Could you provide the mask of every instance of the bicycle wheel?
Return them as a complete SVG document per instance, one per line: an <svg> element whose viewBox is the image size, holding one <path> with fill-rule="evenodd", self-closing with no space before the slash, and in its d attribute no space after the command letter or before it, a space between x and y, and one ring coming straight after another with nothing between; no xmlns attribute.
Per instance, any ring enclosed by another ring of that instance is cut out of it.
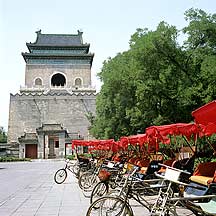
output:
<svg viewBox="0 0 216 216"><path fill-rule="evenodd" d="M90 205L92 203L99 198L103 196L108 193L109 187L108 182L100 181L102 182L97 183L93 189L91 193L90 201Z"/></svg>
<svg viewBox="0 0 216 216"><path fill-rule="evenodd" d="M100 198L91 204L87 211L87 212L86 216L133 216L133 212L129 204L122 199L118 197L113 197L105 196Z"/></svg>
<svg viewBox="0 0 216 216"><path fill-rule="evenodd" d="M62 169L57 170L54 176L54 179L57 184L61 184L65 181L67 177L67 173L66 169L62 168Z"/></svg>
<svg viewBox="0 0 216 216"><path fill-rule="evenodd" d="M79 179L78 184L81 189L85 191L89 191L88 192L93 190L94 186L98 183L99 179L98 179L97 175L93 174L95 173L88 172L86 172L82 174Z"/></svg>
<svg viewBox="0 0 216 216"><path fill-rule="evenodd" d="M80 168L78 163L76 162L72 167L71 165L71 170L75 176L79 176L78 175Z"/></svg>

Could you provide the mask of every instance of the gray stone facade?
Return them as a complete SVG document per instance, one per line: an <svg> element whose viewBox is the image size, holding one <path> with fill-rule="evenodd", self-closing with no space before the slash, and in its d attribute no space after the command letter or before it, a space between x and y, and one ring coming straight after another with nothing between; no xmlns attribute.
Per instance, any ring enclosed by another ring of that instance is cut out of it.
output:
<svg viewBox="0 0 216 216"><path fill-rule="evenodd" d="M77 87L75 83L76 78L80 78L82 82L82 87L80 90L84 89L84 87L88 89L91 88L91 70L90 65L56 65L52 64L50 65L46 65L46 67L43 65L27 64L29 65L26 65L25 87L24 87L20 90L25 90L25 88L31 89L33 87L37 87L36 83L35 85L35 81L38 77L39 78L43 81L42 82L41 88L50 88L55 87L51 85L51 77L55 74L59 73L63 75L64 76L66 80L66 85L63 87L67 88L71 88L74 89Z"/></svg>
<svg viewBox="0 0 216 216"><path fill-rule="evenodd" d="M68 133L80 133L83 137L88 138L88 128L90 124L87 118L88 112L92 112L94 115L95 109L95 94L91 93L89 95L86 93L74 93L71 95L57 95L59 94L49 95L51 94L44 95L34 94L36 95L28 94L18 94L10 96L10 112L9 110L10 121L8 134L8 138L9 142L17 142L17 134L22 135L26 132L29 133L36 132L36 128L40 127L43 124L62 124L62 126L68 130Z"/></svg>
<svg viewBox="0 0 216 216"><path fill-rule="evenodd" d="M79 31L77 35L51 35L41 34L40 30L37 34L37 38L35 43L27 44L30 52L22 54L26 62L25 79L25 86L20 88L20 92L14 95L10 94L9 122L8 127L8 144L17 143L19 147L19 157L48 158L60 158L65 156L67 143L68 145L73 138L89 139L89 133L88 129L90 125L89 121L87 117L90 113L95 115L96 103L95 105L96 95L96 91L91 85L91 66L93 58L93 54L88 54L89 44L82 44L82 35ZM77 54L72 54L78 50L83 50Z"/></svg>

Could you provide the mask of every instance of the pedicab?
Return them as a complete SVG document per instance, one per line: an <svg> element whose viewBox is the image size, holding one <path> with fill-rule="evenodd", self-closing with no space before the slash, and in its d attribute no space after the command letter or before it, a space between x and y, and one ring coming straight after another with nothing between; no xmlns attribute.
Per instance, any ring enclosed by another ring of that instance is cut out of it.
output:
<svg viewBox="0 0 216 216"><path fill-rule="evenodd" d="M89 141L89 151L92 152L99 154L99 158L97 155L97 160L96 165L94 170L83 173L80 177L78 182L80 187L82 191L86 197L90 197L91 194L93 189L98 183L107 181L109 179L113 177L115 178L119 175L118 174L120 167L110 161L112 154L116 148L116 144L114 140L112 139L108 139L110 140L97 140Z"/></svg>
<svg viewBox="0 0 216 216"><path fill-rule="evenodd" d="M117 184L118 188L110 191L106 189L109 184L109 181L102 181L96 185L92 192L90 201L91 205L88 212L97 211L98 208L101 208L100 203L101 205L101 199L104 200L115 200L119 201L120 196L125 199L132 198L147 208L148 208L148 202L146 197L147 193L151 196L158 193L158 188L164 187L164 185L157 185L157 189L154 187L150 186L150 182L155 185L161 180L148 180L144 183L143 179L141 179L139 175L139 171L144 164L143 158L140 158L140 155L147 157L149 157L149 153L146 148L145 144L146 144L148 140L146 134L137 134L139 135L134 135L126 137L121 137L118 143L117 141L118 148L126 152L127 152L128 159L125 165L122 177L121 184ZM145 178L156 171L160 167L148 160L146 166L148 167L145 173ZM131 151L136 152L136 157L130 157ZM101 211L105 211L104 209Z"/></svg>
<svg viewBox="0 0 216 216"><path fill-rule="evenodd" d="M129 204L128 199L132 198L140 204L151 211L152 208L151 203L155 199L154 195L158 194L158 190L163 188L163 192L167 186L159 179L149 179L151 180L145 178L141 181L136 175L138 170L137 168L134 169L137 158L133 157L134 158L129 158L130 163L127 163L127 169L131 169L132 173L130 176L130 182L127 177L124 185L117 194L115 193L110 196L105 196L102 198L96 197L100 199L95 200L89 208L87 215L93 212L94 209L97 212L98 207L103 213L103 210L107 214L105 206L104 208L104 203L110 203L109 201L117 202L123 205L122 206L121 209L130 209L130 213L127 214L132 216L132 211ZM170 140L164 136L162 137L157 136L157 143L153 137L149 137L145 134L137 135L126 137L122 137L120 140L120 145L126 149L129 147L136 149L141 147L145 147L145 156L149 157L153 153L158 153L159 149L158 145L159 141L165 141L166 144L168 144ZM157 160L157 164L152 164L151 170L157 171L160 167ZM154 159L161 159L158 161L162 162L161 154L159 157L155 158L156 154L154 154ZM110 212L114 210L111 207L109 207ZM145 144L148 143L147 148L146 148ZM150 145L149 142L153 142Z"/></svg>
<svg viewBox="0 0 216 216"><path fill-rule="evenodd" d="M157 163L161 163L163 159L163 156L156 151L152 152L153 151L149 151L148 146L149 139L147 135L148 134L136 134L138 135L133 135L126 137L121 137L120 140L121 145L124 146L134 154L130 155L129 153L127 162L124 167L128 170L133 168L135 166L133 165L140 167L140 170L136 173L138 178L145 179L155 178L154 177L154 172L160 169L160 168Z"/></svg>
<svg viewBox="0 0 216 216"><path fill-rule="evenodd" d="M189 208L196 212L200 212L207 215L216 215L216 198L214 197L210 199L206 199L206 196L211 195L216 195L216 162L212 162L208 162L200 163L197 167L193 174L190 178L190 185L195 187L187 187L184 191L184 197L194 197L194 196L202 198L198 205L191 201L189 199L186 203ZM208 138L206 140L212 149L213 150L212 155L215 159L216 151L215 144L211 143L209 137L216 133L216 101L213 101L199 108L192 112L192 115L196 124L204 125L202 132L204 136Z"/></svg>
<svg viewBox="0 0 216 216"><path fill-rule="evenodd" d="M175 144L176 151L171 152L173 156L169 160L162 162L166 165L174 166L176 168L182 169L192 173L193 171L194 162L196 155L196 148L193 147L197 144L195 143L199 135L200 137L201 131L200 126L194 123L178 123L174 124L158 126L152 126L146 129L146 133L151 141L150 143L153 145L154 149L158 151L160 147L159 144L162 143L171 151L172 151L171 140L174 140ZM183 146L186 144L190 150L189 154L185 155L186 154L181 154L181 150ZM183 137L183 142L182 142L180 147L176 147L177 145L177 138L175 137L180 137L178 136ZM190 141L192 141L193 145L190 144ZM149 145L149 148L153 146ZM174 139L170 138L174 137Z"/></svg>
<svg viewBox="0 0 216 216"><path fill-rule="evenodd" d="M196 169L191 177L191 184L196 185L203 185L207 189L203 191L195 190L188 189L186 194L192 194L203 195L211 193L216 190L216 178L215 180L216 174L216 162L207 162L203 163L200 163ZM215 100L197 109L192 112L192 115L194 118L195 123L203 126L202 132L202 136L208 137L207 138L208 143L212 149L213 150L212 155L214 158L216 154L216 150L215 145L213 145L208 138L216 133L216 100Z"/></svg>
<svg viewBox="0 0 216 216"><path fill-rule="evenodd" d="M160 215L165 214L165 212L170 212L177 216L176 210L177 206L183 206L189 209L197 215L216 215L216 162L209 162L205 163L200 163L192 174L189 179L189 183L184 183L180 177L182 173L185 173L185 171L168 166L164 165L166 171L164 175L156 173L157 176L169 182L168 187L166 191L161 191L156 203L152 211L154 213L158 211ZM195 126L198 130L197 134L201 137L205 136L209 136L216 133L215 115L216 111L216 105L215 101L203 107L198 109L192 113L195 119ZM178 196L174 195L172 190L170 189L173 184L176 184L180 186L180 192ZM158 203L163 203L159 207ZM215 154L215 150L213 147L214 152ZM190 174L186 172L186 174Z"/></svg>
<svg viewBox="0 0 216 216"><path fill-rule="evenodd" d="M54 175L54 181L58 184L62 184L66 179L68 175L68 171L73 173L78 179L81 171L83 172L92 168L92 160L85 158L78 154L77 147L80 146L88 146L88 142L84 140L73 140L72 143L72 149L75 154L77 160L76 161L68 159L65 160L65 165L64 167L57 170Z"/></svg>
<svg viewBox="0 0 216 216"><path fill-rule="evenodd" d="M167 171L162 175L156 172L155 174L160 178L167 182L167 190L161 189L157 200L153 206L149 208L153 216L154 215L168 215L172 214L174 215L178 215L176 209L180 206L186 207L190 209L197 215L215 215L215 209L214 211L215 201L215 194L207 194L203 196L198 196L194 195L189 197L184 197L183 193L175 194L171 187L173 183L181 186L193 188L203 190L203 188L198 186L194 186L184 182L182 182L180 176L183 174L189 176L192 174L187 171L161 164ZM159 146L160 140L167 144L171 143L170 142L170 135L179 135L183 136L187 144L189 144L188 139L189 141L193 137L195 143L199 135L201 137L204 130L209 133L212 129L211 127L208 128L202 125L196 124L190 124L192 125L184 124L180 124L173 126L163 126L163 128L160 128L162 132L158 133L158 128L151 128L153 132L152 137L148 137L152 140L151 145L148 145L149 152L153 150L159 150ZM123 200L119 197L105 197L98 200L98 201L103 203L107 200L115 198L116 202L128 205L127 198ZM193 152L197 152L193 148L189 146ZM186 164L184 164L180 164L182 168ZM124 205L120 209L122 213ZM129 212L130 207L126 206ZM193 170L191 165L189 169ZM189 202L189 208L187 205ZM129 214L127 211L128 215L133 215ZM91 205L94 206L94 203ZM96 204L98 204L96 200Z"/></svg>
<svg viewBox="0 0 216 216"><path fill-rule="evenodd" d="M122 153L124 149L120 146L119 142L111 142L113 143L104 142L103 144L96 147L93 149L96 150L110 151L113 153L113 157L108 160L106 158L102 167L98 173L98 177L100 181L95 185L91 192L90 199L90 203L103 196L109 192L110 188L114 189L121 184L121 181L123 172L123 168L124 160L122 157Z"/></svg>

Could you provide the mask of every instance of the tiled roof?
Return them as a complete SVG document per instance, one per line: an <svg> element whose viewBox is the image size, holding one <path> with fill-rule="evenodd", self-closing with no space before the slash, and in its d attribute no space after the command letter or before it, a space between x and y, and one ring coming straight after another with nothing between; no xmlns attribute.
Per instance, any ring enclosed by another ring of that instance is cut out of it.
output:
<svg viewBox="0 0 216 216"><path fill-rule="evenodd" d="M82 34L82 32L78 31L78 34L43 34L42 35L41 30L36 32L37 34L37 38L35 43L33 43L33 44L41 46L77 46L83 45Z"/></svg>
<svg viewBox="0 0 216 216"><path fill-rule="evenodd" d="M30 132L24 132L24 135L19 137L19 140L37 140L37 136L36 133Z"/></svg>
<svg viewBox="0 0 216 216"><path fill-rule="evenodd" d="M37 57L43 58L41 57L59 57L68 58L66 57L71 58L71 57L73 58L78 57L76 58L81 58L92 57L95 55L91 53L77 54L72 54L68 53L70 54L66 53L65 54L51 53L30 53L24 52L26 53L20 53L24 56Z"/></svg>

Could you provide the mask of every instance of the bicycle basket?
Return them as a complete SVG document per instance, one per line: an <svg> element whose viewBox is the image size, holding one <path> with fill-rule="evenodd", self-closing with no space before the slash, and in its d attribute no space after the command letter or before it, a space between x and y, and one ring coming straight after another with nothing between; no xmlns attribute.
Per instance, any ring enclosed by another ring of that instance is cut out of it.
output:
<svg viewBox="0 0 216 216"><path fill-rule="evenodd" d="M101 181L104 181L109 180L109 179L111 175L111 173L104 169L101 169L99 172L98 176Z"/></svg>

